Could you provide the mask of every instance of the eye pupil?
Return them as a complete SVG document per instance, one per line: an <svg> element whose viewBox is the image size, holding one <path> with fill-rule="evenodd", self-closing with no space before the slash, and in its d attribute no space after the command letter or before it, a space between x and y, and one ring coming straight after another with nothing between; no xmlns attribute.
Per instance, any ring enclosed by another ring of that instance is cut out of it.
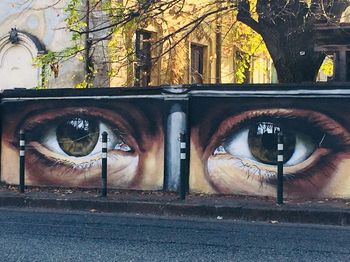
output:
<svg viewBox="0 0 350 262"><path fill-rule="evenodd" d="M56 135L58 143L60 147L67 155L76 157L80 157L88 155L92 152L96 145L98 141L99 135L99 126L98 122L93 120L79 117L77 117L66 120L59 124L56 130Z"/></svg>
<svg viewBox="0 0 350 262"><path fill-rule="evenodd" d="M249 130L248 137L248 141L249 149L252 155L259 161L266 164L275 165L277 164L277 157L278 153L277 148L277 138L278 134L282 128L278 124L270 122L259 122L255 124L252 124ZM292 132L283 131L284 155L284 162L287 162L292 156L295 150L296 142L296 135L291 133Z"/></svg>

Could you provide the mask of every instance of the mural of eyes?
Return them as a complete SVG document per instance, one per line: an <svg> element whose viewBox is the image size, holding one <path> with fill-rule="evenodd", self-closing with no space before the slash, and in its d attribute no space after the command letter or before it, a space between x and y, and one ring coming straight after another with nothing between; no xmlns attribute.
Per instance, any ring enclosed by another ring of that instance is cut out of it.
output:
<svg viewBox="0 0 350 262"><path fill-rule="evenodd" d="M122 188L127 187L137 179L137 172L139 161L139 149L138 144L134 138L132 128L127 121L117 113L108 109L98 108L65 108L62 110L54 110L28 117L20 127L26 133L28 166L30 178L36 184L60 185L69 186L99 186L101 171L102 133L106 131L108 134L108 175L109 185Z"/></svg>
<svg viewBox="0 0 350 262"><path fill-rule="evenodd" d="M250 124L250 127L233 134L223 142L223 145L218 148L216 153L221 153L226 152L234 156L248 159L262 164L277 165L277 134L283 130L279 125L281 121L277 119L270 122L259 122ZM315 150L322 137L319 137L322 133L315 130L311 136L302 131L299 131L297 127L286 127L283 132L284 156L284 166L292 166L300 163L306 160Z"/></svg>
<svg viewBox="0 0 350 262"><path fill-rule="evenodd" d="M350 142L350 136L343 126L329 117L321 113L302 109L263 109L244 112L233 116L223 121L216 132L212 137L205 151L205 157L207 161L207 179L216 191L222 193L241 193L254 195L258 194L265 195L275 195L277 154L277 134L281 131L283 132L284 154L284 176L286 192L290 194L315 194L321 192L331 174L335 172L338 157Z"/></svg>
<svg viewBox="0 0 350 262"><path fill-rule="evenodd" d="M113 149L128 152L132 150L122 139L122 134L117 130L113 130L108 126L102 122L92 119L78 117L74 117L67 120L60 121L56 124L52 125L50 129L44 132L43 137L41 137L40 141L42 145L56 153L66 156L81 157L92 156L101 152L102 144L100 139L103 132L107 132L109 135L108 149Z"/></svg>

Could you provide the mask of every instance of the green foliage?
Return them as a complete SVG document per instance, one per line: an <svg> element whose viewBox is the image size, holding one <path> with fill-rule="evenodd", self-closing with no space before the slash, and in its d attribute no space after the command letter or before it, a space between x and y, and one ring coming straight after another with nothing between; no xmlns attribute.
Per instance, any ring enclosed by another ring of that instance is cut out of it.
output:
<svg viewBox="0 0 350 262"><path fill-rule="evenodd" d="M334 65L332 57L328 56L327 56L323 62L323 64L321 66L320 71L329 77L331 77L333 74L334 69Z"/></svg>
<svg viewBox="0 0 350 262"><path fill-rule="evenodd" d="M237 11L233 10L227 15L223 17L222 21L222 25L224 37L223 42L223 53L230 57L230 54L234 54L234 77L236 83L244 83L247 76L247 72L251 70L251 61L253 56L260 57L264 57L269 60L269 53L261 36L251 28L244 24L236 20L237 15ZM251 5L251 8L255 6L255 0L252 0L253 5ZM258 70L267 70L264 68L258 68Z"/></svg>
<svg viewBox="0 0 350 262"><path fill-rule="evenodd" d="M66 48L61 51L57 52L49 51L45 54L37 56L34 60L34 66L41 68L42 70L41 82L37 85L36 89L44 89L48 87L48 83L50 78L52 74L56 74L55 77L58 75L60 67L61 61L63 61L73 57L77 57L78 59L82 59L81 53L84 48L79 45L75 45Z"/></svg>
<svg viewBox="0 0 350 262"><path fill-rule="evenodd" d="M184 47L189 39L193 36L199 39L204 37L211 38L217 22L222 23L223 49L231 58L233 54L238 54L234 60L235 76L235 81L240 83L244 81L247 72L250 68L251 57L256 54L268 57L268 53L261 37L250 28L236 21L237 12L231 1L207 1L203 0L195 1L169 0L149 1L90 0L90 11L95 10L102 12L107 19L96 27L105 27L102 38L108 39L108 56L109 70L108 74L111 78L125 71L129 79L133 77L133 71L135 64L134 34L137 28L145 28L152 26L160 30L157 40L151 40L155 42L152 53L161 56L163 61L159 63L169 83L183 81L188 70L188 50ZM100 29L92 26L87 28L86 18L87 14L86 0L69 0L65 10L66 16L65 21L67 28L71 33L71 46L57 52L49 52L36 58L36 65L43 68L43 80L37 88L46 88L48 84L48 79L62 66L62 62L73 57L87 64L86 75L82 82L77 84L76 88L91 87L95 73L94 62L91 58L92 52L87 56L85 50L86 46L85 39L88 32L92 29L94 36L100 34L94 31ZM52 70L53 66L58 64L56 71ZM213 60L215 56L211 55L208 59ZM250 0L254 5L255 6L256 0ZM94 39L92 45L99 41ZM176 44L180 48L173 48ZM121 71L121 67L127 70ZM128 81L128 85L132 84Z"/></svg>
<svg viewBox="0 0 350 262"><path fill-rule="evenodd" d="M244 83L246 78L246 73L248 69L249 71L250 66L250 62L251 56L246 53L236 52L236 55L234 60L235 70L235 82L238 83Z"/></svg>
<svg viewBox="0 0 350 262"><path fill-rule="evenodd" d="M83 4L82 0L70 0L67 6L64 11L66 12L67 16L65 20L67 26L70 31L74 32L72 38L73 41L78 40L80 39L80 35L78 32L82 31L87 26L85 21L81 19L82 15L82 11L78 11L82 9L83 9Z"/></svg>
<svg viewBox="0 0 350 262"><path fill-rule="evenodd" d="M84 60L82 52L84 51L83 38L81 33L86 27L86 22L82 19L84 0L69 0L68 4L64 11L67 15L65 20L68 30L72 33L71 37L72 45L60 51L55 52L49 51L45 54L39 56L34 59L34 65L42 69L42 79L36 88L40 89L47 88L49 80L53 73L57 78L62 61L75 57L80 61ZM82 83L76 86L89 86L89 84Z"/></svg>
<svg viewBox="0 0 350 262"><path fill-rule="evenodd" d="M41 73L41 80L37 85L35 88L38 89L44 89L48 87L48 82L49 78L51 75L51 70L49 65L54 63L56 59L56 56L54 52L50 51L49 52L43 55L38 56L35 58L34 59L33 63L35 67L41 68L42 72Z"/></svg>

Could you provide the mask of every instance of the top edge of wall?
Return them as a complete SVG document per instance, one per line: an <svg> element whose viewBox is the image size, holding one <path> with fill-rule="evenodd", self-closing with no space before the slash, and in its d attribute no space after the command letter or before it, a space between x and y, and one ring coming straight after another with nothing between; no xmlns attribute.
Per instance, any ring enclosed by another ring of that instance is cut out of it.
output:
<svg viewBox="0 0 350 262"><path fill-rule="evenodd" d="M168 96L166 95L175 96L179 95L198 96L210 96L214 97L229 96L252 96L256 97L263 96L292 96L300 95L311 96L315 95L336 96L350 96L350 83L304 83L302 84L246 84L242 85L234 84L221 84L199 85L186 85L166 86L144 87L120 87L98 88L89 88L81 89L71 88L49 89L30 89L18 88L3 90L0 94L1 98L24 98L71 97L129 97Z"/></svg>

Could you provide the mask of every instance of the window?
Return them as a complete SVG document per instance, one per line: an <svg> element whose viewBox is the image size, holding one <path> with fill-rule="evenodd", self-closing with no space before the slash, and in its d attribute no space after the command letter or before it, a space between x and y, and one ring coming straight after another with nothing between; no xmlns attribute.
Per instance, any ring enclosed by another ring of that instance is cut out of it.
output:
<svg viewBox="0 0 350 262"><path fill-rule="evenodd" d="M135 84L137 86L147 86L150 84L151 78L152 61L151 50L151 38L152 34L149 32L140 30L136 32L136 53L137 63L135 73L135 79L136 77Z"/></svg>
<svg viewBox="0 0 350 262"><path fill-rule="evenodd" d="M191 44L191 83L195 83L202 84L204 79L203 74L204 76L204 46L197 45L195 44Z"/></svg>

